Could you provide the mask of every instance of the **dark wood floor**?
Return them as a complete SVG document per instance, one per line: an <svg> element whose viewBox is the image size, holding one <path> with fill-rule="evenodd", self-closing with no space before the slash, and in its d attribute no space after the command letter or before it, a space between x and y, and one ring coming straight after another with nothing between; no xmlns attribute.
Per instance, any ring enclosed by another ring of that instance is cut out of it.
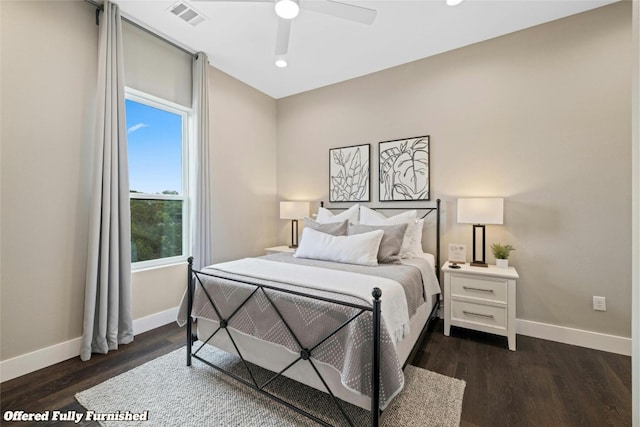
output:
<svg viewBox="0 0 640 427"><path fill-rule="evenodd" d="M445 337L442 332L443 326L441 320L428 337L414 360L414 364L442 374L465 380L467 384L463 403L461 426L631 426L631 361L628 357L522 336L517 338L518 352L506 350L506 339L453 327L451 337ZM74 394L150 360L181 347L184 341L184 330L172 324L137 336L134 342L106 355L95 355L87 363L75 358L2 384L0 399L2 412L9 410L37 411L54 410L84 410L74 399ZM21 426L48 424L19 422L13 424ZM3 420L1 425L13 425Z"/></svg>
<svg viewBox="0 0 640 427"><path fill-rule="evenodd" d="M416 356L414 364L442 374L462 379L467 383L464 395L461 426L631 426L632 421L631 380L631 361L630 357L518 335L516 352L508 351L506 338L453 327L449 338L443 335L443 324L441 320L423 347L423 351Z"/></svg>

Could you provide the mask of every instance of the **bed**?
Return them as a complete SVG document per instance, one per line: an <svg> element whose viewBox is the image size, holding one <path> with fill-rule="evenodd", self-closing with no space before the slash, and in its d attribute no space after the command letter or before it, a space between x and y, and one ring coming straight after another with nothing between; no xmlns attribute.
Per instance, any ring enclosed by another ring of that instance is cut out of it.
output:
<svg viewBox="0 0 640 427"><path fill-rule="evenodd" d="M341 238L340 225L356 230L358 226L350 222L331 222L333 226L305 226L297 254L282 253L221 263L195 271L192 266L193 258L189 259L188 286L181 313L188 313L196 320L195 333L183 314L178 323L187 324L187 366L195 358L323 425L329 425L326 421L268 392L268 386L282 375L329 394L347 424L354 425L341 402L347 402L371 412L371 425L377 426L382 412L404 386L403 367L410 363L439 307L439 199L435 208L427 208L422 220L433 211L436 217L436 254L415 253L391 263L350 262L348 258L379 236L374 256L381 260L383 246L380 239L387 238L390 226L361 226L357 237ZM199 352L207 344L239 356L249 375L241 377L201 357ZM251 363L274 372L268 380L258 381L251 372ZM340 251L333 243L350 241L356 247L344 249L348 260L341 259ZM335 237L324 230L337 229ZM310 243L316 237L320 243Z"/></svg>

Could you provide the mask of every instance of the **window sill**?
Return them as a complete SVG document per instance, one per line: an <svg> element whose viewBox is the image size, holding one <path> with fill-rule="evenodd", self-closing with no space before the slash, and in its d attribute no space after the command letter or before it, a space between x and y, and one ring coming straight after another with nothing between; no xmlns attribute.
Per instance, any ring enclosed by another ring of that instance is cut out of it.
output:
<svg viewBox="0 0 640 427"><path fill-rule="evenodd" d="M175 257L157 260L143 261L135 263L132 263L131 268L132 273L134 273L162 268L178 266L179 265L186 265L188 256L181 256L179 257Z"/></svg>

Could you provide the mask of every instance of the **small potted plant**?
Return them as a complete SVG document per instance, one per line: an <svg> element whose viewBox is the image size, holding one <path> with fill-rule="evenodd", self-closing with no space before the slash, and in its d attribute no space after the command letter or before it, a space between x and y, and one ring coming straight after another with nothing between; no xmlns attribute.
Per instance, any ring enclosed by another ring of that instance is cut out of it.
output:
<svg viewBox="0 0 640 427"><path fill-rule="evenodd" d="M492 252L496 259L496 266L499 268L504 268L504 269L508 268L508 259L511 251L515 250L512 245L506 244L508 245L503 245L499 243L492 243L491 248Z"/></svg>

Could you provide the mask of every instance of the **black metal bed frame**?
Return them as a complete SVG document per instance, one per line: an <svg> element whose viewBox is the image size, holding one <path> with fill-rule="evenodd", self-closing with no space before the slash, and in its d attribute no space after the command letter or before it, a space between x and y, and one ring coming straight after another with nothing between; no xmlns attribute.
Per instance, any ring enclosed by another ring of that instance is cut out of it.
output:
<svg viewBox="0 0 640 427"><path fill-rule="evenodd" d="M372 387L371 404L371 427L378 427L382 412L379 408L380 384L380 356L381 314L381 291L378 287L372 290L373 304L369 306L347 302L288 289L284 289L264 284L259 284L215 275L193 269L193 256L188 259L187 326L187 366L191 366L192 359L196 359L275 401L324 426L332 426L325 421L297 406L267 391L266 387L300 361L307 361L322 383L327 392L349 426L354 426L353 420L349 417L339 400L328 385L311 358L313 351L367 311L372 313L373 338L371 383ZM260 290L299 347L299 356L285 367L262 384L259 384L228 328L229 323L245 304ZM326 336L310 347L303 346L301 342L265 290L284 293L304 298L321 301L360 310ZM214 277L255 287L249 296L225 318L221 313L201 280L201 276ZM217 334L224 330L252 381L249 381L199 356L199 351ZM219 319L219 327L193 352L193 347L197 337L193 332L191 314L195 290L198 283ZM414 357L439 308L439 299L436 299L426 323L403 366L403 370ZM437 213L437 223L436 273L439 280L440 242L440 202L438 198L436 208L419 208L427 210L423 218L433 211ZM405 209L403 208L383 208L386 209Z"/></svg>

